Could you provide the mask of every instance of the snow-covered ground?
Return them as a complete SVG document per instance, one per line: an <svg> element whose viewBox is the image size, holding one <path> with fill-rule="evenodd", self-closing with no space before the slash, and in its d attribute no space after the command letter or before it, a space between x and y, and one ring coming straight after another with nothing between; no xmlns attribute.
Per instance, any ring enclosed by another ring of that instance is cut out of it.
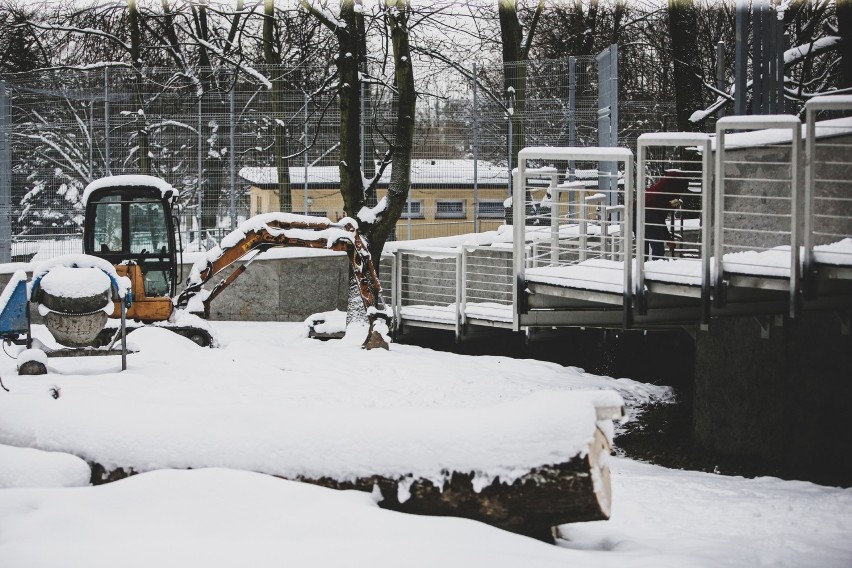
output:
<svg viewBox="0 0 852 568"><path fill-rule="evenodd" d="M371 566L852 566L852 491L767 478L753 480L668 469L611 457L613 504L611 520L561 526L558 548L468 520L411 516L379 509L374 494L334 491L275 478L258 472L299 473L326 471L345 477L378 466L390 472L416 469L427 476L438 463L512 477L507 464L547 458L550 443L578 444L574 424L584 425L582 400L613 401L614 394L577 394L578 390L611 389L632 409L651 399L666 399L668 390L628 380L599 377L550 363L495 357L469 357L404 345L368 352L360 349L361 333L336 342L304 339L301 324L213 322L221 348L204 349L163 329L139 330L128 338L140 351L129 356L128 370L120 373L120 361L113 357L50 359L46 376L17 377L14 359L0 356L0 375L10 392L0 391L0 445L0 470L0 564L3 568L51 566ZM85 487L80 460L62 451L108 466L130 466L145 473L107 485Z"/></svg>

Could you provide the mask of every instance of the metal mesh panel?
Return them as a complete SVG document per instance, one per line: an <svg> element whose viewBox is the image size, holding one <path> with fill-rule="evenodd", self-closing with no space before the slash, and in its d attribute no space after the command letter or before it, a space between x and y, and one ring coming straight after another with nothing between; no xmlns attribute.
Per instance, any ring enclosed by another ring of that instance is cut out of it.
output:
<svg viewBox="0 0 852 568"><path fill-rule="evenodd" d="M44 256L78 251L83 216L82 191L89 181L107 175L146 172L161 177L181 190L182 243L189 249L208 248L241 220L261 212L283 210L279 181L289 181L290 211L338 219L344 215L339 189L339 112L337 99L329 94L315 94L327 67L260 70L264 76L281 78L285 92L276 112L268 85L258 77L222 69L200 72L200 85L172 69L146 69L140 77L129 69L55 70L10 77L13 122L12 213L13 255L22 261L41 249ZM525 146L596 145L597 70L594 56L442 70L417 68L418 88L429 95L418 99L410 200L392 238L416 239L498 229L506 220L503 203L512 191L509 171L522 139ZM390 90L372 84L363 90L364 168L368 177L374 173L373 160L384 153L393 137L394 100ZM621 144L632 144L636 134L667 126L663 103L623 104ZM508 96L504 81L522 72L526 78L523 104ZM286 133L282 151L289 169L278 177L276 168L275 128ZM525 137L510 136L511 129L522 128ZM386 193L386 183L379 183L377 199Z"/></svg>

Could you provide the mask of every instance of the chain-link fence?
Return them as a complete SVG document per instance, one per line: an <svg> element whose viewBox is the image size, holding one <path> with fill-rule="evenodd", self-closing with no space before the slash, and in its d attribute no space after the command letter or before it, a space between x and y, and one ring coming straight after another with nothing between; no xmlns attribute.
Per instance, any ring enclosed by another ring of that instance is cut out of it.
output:
<svg viewBox="0 0 852 568"><path fill-rule="evenodd" d="M149 69L138 75L130 69L112 67L84 70L53 70L5 77L12 105L12 255L15 260L79 251L83 216L82 191L90 181L107 175L148 172L179 187L184 248L208 248L239 221L263 212L283 210L337 219L345 214L339 190L340 111L325 67L247 71L211 70L189 75L170 69ZM577 57L506 66L502 64L417 68L419 93L409 201L395 232L396 239L429 238L496 229L505 222L504 200L510 195L512 158L522 146L597 145L597 69L594 57ZM362 86L362 161L367 178L375 173L375 159L384 154L393 139L394 96L391 89L378 83ZM639 133L668 128L673 111L665 102L629 100L620 102L620 145L633 144ZM270 79L280 81L283 93L276 103ZM378 183L378 199L386 190L385 182ZM515 80L523 89L507 88Z"/></svg>

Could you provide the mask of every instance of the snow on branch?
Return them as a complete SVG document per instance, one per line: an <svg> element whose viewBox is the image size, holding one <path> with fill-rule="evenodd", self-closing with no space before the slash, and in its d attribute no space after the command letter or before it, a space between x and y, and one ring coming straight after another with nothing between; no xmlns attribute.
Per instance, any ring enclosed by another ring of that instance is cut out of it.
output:
<svg viewBox="0 0 852 568"><path fill-rule="evenodd" d="M812 57L839 47L842 39L838 36L827 36L814 41L791 48L784 52L784 60L785 66L792 65L801 61L808 57Z"/></svg>

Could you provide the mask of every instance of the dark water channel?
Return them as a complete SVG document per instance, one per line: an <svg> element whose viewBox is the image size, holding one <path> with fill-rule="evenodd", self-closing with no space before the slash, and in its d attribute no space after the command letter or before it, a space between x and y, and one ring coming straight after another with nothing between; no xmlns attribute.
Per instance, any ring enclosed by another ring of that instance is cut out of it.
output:
<svg viewBox="0 0 852 568"><path fill-rule="evenodd" d="M489 355L546 361L568 366L579 367L590 373L619 378L624 377L647 383L672 386L683 396L691 390L695 357L695 343L686 331L632 331L568 328L536 331L528 338L523 334L500 329L488 330L477 335L467 336L457 345L451 332L421 328L408 328L400 342L438 350L470 355Z"/></svg>

